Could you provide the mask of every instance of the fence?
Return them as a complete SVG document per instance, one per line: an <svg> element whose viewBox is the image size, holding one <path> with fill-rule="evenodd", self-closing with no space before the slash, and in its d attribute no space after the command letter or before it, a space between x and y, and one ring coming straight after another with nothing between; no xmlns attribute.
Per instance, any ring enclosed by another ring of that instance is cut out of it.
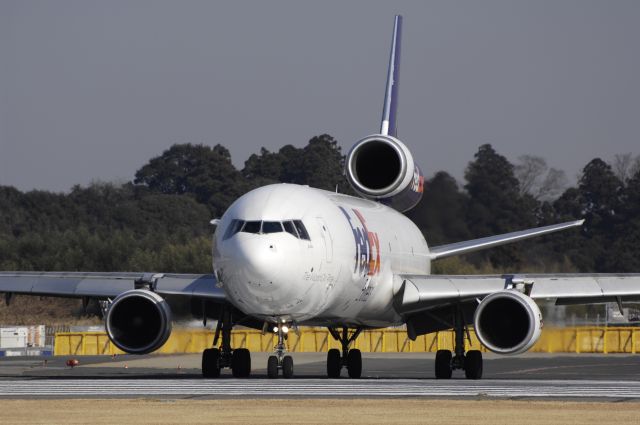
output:
<svg viewBox="0 0 640 425"><path fill-rule="evenodd" d="M540 339L530 351L546 353L627 353L634 354L640 351L640 328L626 327L574 327L570 328L545 328ZM454 331L439 332L421 336L413 342L408 338L404 329L387 329L364 331L359 337L352 348L358 348L364 352L434 352L440 349L453 349ZM110 341L104 332L62 332L55 335L54 355L70 355L123 354ZM211 346L213 333L206 329L179 329L174 331L168 341L156 352L161 354L180 353L198 353ZM325 328L301 328L299 332L291 331L288 335L287 346L290 352L325 352L331 348L340 348L339 343L332 338ZM235 330L232 335L232 347L237 348L246 348L256 352L271 352L276 343L276 339L273 333L264 334L254 330ZM474 332L470 330L471 343L466 341L466 348L487 351L479 342Z"/></svg>

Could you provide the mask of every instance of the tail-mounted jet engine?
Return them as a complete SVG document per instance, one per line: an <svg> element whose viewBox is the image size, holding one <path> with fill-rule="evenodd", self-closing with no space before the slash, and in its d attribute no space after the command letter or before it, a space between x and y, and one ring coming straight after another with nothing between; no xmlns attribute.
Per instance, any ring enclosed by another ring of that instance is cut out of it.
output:
<svg viewBox="0 0 640 425"><path fill-rule="evenodd" d="M516 290L504 290L492 294L484 298L475 311L474 321L475 331L478 338L483 345L493 352L501 354L519 354L525 352L533 346L540 336L542 327L542 315L539 308L531 298Z"/></svg>
<svg viewBox="0 0 640 425"><path fill-rule="evenodd" d="M403 143L394 137L380 134L376 134L367 137L357 142L348 153L346 161L346 176L350 184L357 193L366 198L376 200L401 212L411 209L420 201L423 193L424 178L420 169L414 161L410 151Z"/></svg>
<svg viewBox="0 0 640 425"><path fill-rule="evenodd" d="M172 327L172 314L169 306L165 300L157 294L148 290L137 289L125 292L116 297L109 307L105 319L105 327L110 340L119 348L125 352L132 354L145 354L154 351L162 346L170 336Z"/></svg>

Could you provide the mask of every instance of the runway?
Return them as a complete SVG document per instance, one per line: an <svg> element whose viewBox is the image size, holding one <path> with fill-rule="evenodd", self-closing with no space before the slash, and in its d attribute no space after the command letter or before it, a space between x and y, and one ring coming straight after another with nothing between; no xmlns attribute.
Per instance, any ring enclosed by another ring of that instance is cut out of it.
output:
<svg viewBox="0 0 640 425"><path fill-rule="evenodd" d="M267 379L265 369L267 353L253 353L252 358L253 370L251 379L233 379L227 369L219 379L206 380L201 378L199 369L200 355L93 357L79 358L80 366L72 369L65 366L67 358L57 357L47 359L19 358L5 358L0 360L0 398L121 398L202 399L242 398L342 398L409 397L479 399L496 398L521 399L548 399L622 401L640 401L640 356L600 355L530 355L515 357L486 356L484 380L467 380L459 370L451 380L435 380L433 374L433 356L429 354L367 354L364 358L363 379L326 379L324 353L293 353L296 364L294 379Z"/></svg>
<svg viewBox="0 0 640 425"><path fill-rule="evenodd" d="M640 382L600 381L551 381L545 382L525 380L437 381L393 379L385 380L340 380L318 379L273 380L251 379L247 380L159 379L140 380L120 379L43 379L39 380L12 380L0 382L0 396L13 398L38 397L56 398L61 397L96 397L119 398L144 397L201 398L241 397L405 397L441 397L560 398L564 399L583 398L610 399L640 399Z"/></svg>

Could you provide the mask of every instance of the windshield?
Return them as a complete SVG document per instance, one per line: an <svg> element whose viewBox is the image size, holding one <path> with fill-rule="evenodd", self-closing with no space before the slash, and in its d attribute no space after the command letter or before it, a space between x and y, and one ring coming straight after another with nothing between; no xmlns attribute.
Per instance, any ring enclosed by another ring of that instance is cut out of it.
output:
<svg viewBox="0 0 640 425"><path fill-rule="evenodd" d="M245 221L236 219L232 219L224 234L223 240L226 240L232 237L239 232L257 234L269 234L285 232L296 238L306 240L310 240L309 234L302 220L268 221Z"/></svg>

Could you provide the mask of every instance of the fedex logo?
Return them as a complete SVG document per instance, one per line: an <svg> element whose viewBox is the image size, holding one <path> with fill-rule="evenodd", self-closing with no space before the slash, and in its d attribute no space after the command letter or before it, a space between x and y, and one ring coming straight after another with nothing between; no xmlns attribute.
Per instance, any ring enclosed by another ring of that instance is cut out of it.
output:
<svg viewBox="0 0 640 425"><path fill-rule="evenodd" d="M377 233L369 231L366 224L366 221L361 213L356 209L352 209L348 212L344 207L339 207L347 219L351 227L353 233L356 249L354 275L367 276L376 276L380 271L380 243Z"/></svg>
<svg viewBox="0 0 640 425"><path fill-rule="evenodd" d="M424 178L421 173L418 167L416 166L414 170L414 172L410 187L412 191L419 193L423 193L424 187Z"/></svg>

